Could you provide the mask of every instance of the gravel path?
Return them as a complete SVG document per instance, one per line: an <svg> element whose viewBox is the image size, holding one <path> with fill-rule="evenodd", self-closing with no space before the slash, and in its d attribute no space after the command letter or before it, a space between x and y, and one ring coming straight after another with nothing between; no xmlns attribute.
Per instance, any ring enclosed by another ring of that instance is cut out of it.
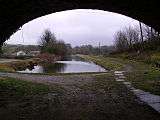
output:
<svg viewBox="0 0 160 120"><path fill-rule="evenodd" d="M96 75L105 74L105 73L94 74L90 75L91 74L85 75L66 75L62 76L58 75L60 76L52 75L37 75L29 74L13 73L0 73L0 76L5 77L10 77L22 80L25 80L34 82L48 84L46 85L57 84L61 85L66 88L68 87L66 86L70 86L68 88L72 89L70 88L74 86L74 85L87 84L91 82L92 82L94 76Z"/></svg>

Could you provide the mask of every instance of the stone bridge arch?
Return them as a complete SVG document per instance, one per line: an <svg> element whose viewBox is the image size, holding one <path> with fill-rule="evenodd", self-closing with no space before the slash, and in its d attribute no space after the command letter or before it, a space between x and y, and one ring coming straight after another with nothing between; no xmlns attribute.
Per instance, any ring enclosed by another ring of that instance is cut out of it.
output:
<svg viewBox="0 0 160 120"><path fill-rule="evenodd" d="M27 22L41 16L52 13L60 11L76 9L95 9L102 10L119 13L133 18L141 21L151 26L157 30L160 31L160 16L159 11L160 11L159 7L158 0L0 0L0 44L2 45L3 42L7 39L21 26Z"/></svg>

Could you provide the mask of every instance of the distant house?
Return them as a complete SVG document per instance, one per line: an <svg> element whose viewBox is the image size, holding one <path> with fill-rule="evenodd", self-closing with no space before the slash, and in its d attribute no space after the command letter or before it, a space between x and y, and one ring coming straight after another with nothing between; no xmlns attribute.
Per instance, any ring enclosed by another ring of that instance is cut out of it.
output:
<svg viewBox="0 0 160 120"><path fill-rule="evenodd" d="M18 56L26 56L26 53L24 51L20 51L15 54Z"/></svg>

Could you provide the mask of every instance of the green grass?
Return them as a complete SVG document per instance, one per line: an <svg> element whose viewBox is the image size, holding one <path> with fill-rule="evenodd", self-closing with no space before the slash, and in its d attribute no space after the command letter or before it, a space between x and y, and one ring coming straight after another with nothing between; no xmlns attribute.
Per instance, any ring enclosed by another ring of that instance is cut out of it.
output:
<svg viewBox="0 0 160 120"><path fill-rule="evenodd" d="M63 95L64 90L61 86L54 84L50 85L50 86L38 83L28 82L29 81L18 80L11 78L0 78L0 118L3 120L17 120L22 118L24 120L36 119L37 120L46 119L48 120L49 118L55 116L56 113L61 106L59 104L59 97ZM45 116L44 118L42 117L41 119L41 116ZM60 107L57 108L58 104ZM52 110L52 114L51 112Z"/></svg>
<svg viewBox="0 0 160 120"><path fill-rule="evenodd" d="M60 87L55 85L51 86L46 85L38 83L28 82L29 81L20 80L12 78L0 78L0 89L1 91L6 91L6 93L10 93L8 94L13 93L14 95L23 96L29 95L44 94L50 92L56 92L60 90L61 89ZM2 93L4 92L0 92Z"/></svg>
<svg viewBox="0 0 160 120"><path fill-rule="evenodd" d="M160 62L160 52L156 51L146 51L148 52L143 52L139 54L138 54L135 52L128 52L130 53L126 52L112 55L110 56L114 57L118 57L124 59L131 60L135 60L139 62L143 62L147 64L149 64L153 66L155 66L157 65L155 64Z"/></svg>
<svg viewBox="0 0 160 120"><path fill-rule="evenodd" d="M86 60L91 61L99 65L100 65L105 68L111 70L118 70L122 68L123 66L123 64L113 58L100 56L92 56L84 55L80 55L80 57L84 58Z"/></svg>
<svg viewBox="0 0 160 120"><path fill-rule="evenodd" d="M160 95L160 71L156 71L153 70L145 72L144 71L132 72L128 73L127 75L126 73L127 79L127 81L129 81L137 88L141 89L145 91L150 92L154 94Z"/></svg>
<svg viewBox="0 0 160 120"><path fill-rule="evenodd" d="M146 64L146 63L133 60L126 59L118 57L111 57L95 56L81 55L79 56L87 60L95 62L95 63L100 65L104 67L105 68L109 68L111 70L125 70L129 65L132 68L131 71L126 72L127 79L126 80L126 81L130 81L133 85L135 87L139 89L141 89L145 91L150 92L154 94L160 95L160 72L159 68L156 68L154 67L150 64Z"/></svg>

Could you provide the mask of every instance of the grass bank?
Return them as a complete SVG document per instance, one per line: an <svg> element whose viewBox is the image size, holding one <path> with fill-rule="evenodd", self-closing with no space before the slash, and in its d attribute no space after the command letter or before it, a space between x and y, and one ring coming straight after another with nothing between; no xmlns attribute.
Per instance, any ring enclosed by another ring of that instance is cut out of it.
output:
<svg viewBox="0 0 160 120"><path fill-rule="evenodd" d="M160 95L160 71L152 70L145 71L147 70L143 71L139 71L129 72L126 74L127 78L126 80L131 82L135 87L141 89L145 91L150 92L157 95Z"/></svg>
<svg viewBox="0 0 160 120"><path fill-rule="evenodd" d="M39 61L39 59L35 58L31 58L33 59L20 60L16 60L8 62L1 62L0 65L0 71L3 72L15 72L17 69L20 70L30 66L34 66L33 65L38 63Z"/></svg>
<svg viewBox="0 0 160 120"><path fill-rule="evenodd" d="M94 63L99 65L105 68L105 69L112 70L120 70L123 66L123 64L118 61L116 60L118 59L110 58L110 57L96 56L82 55L80 55L78 56L88 61L90 61L94 62Z"/></svg>
<svg viewBox="0 0 160 120"><path fill-rule="evenodd" d="M126 71L126 75L127 77L126 81L130 81L135 87L146 91L155 94L160 95L160 72L159 68L154 67L152 64L148 64L141 61L140 63L140 61L125 59L122 57L111 57L95 56L81 55L79 56L87 60L95 62L95 63L100 65L104 67L105 68L112 70L124 70Z"/></svg>
<svg viewBox="0 0 160 120"><path fill-rule="evenodd" d="M132 60L133 60L145 63L149 65L151 65L155 67L159 67L160 69L160 52L158 51L145 51L140 53L134 52L125 52L117 54L113 54L110 56L114 57L118 57L123 59Z"/></svg>

